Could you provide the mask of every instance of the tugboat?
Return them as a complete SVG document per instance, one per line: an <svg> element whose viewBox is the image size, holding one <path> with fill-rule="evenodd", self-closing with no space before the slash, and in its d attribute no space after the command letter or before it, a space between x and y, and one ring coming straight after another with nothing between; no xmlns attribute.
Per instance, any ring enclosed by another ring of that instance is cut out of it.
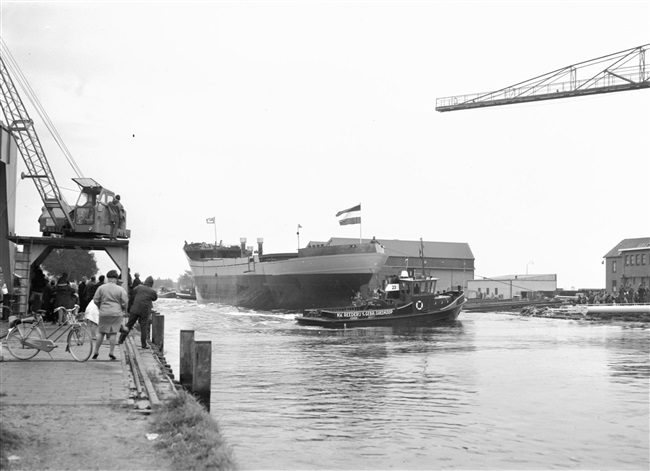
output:
<svg viewBox="0 0 650 471"><path fill-rule="evenodd" d="M338 308L305 309L302 316L295 317L298 324L334 328L346 328L368 326L383 326L423 324L456 320L466 299L460 285L456 290L446 291L442 293L435 291L438 279L423 274L417 277L413 271L403 270L399 277L395 276L385 281L383 289L379 289L379 296L366 299L358 299L350 306ZM423 260L423 248L420 254Z"/></svg>

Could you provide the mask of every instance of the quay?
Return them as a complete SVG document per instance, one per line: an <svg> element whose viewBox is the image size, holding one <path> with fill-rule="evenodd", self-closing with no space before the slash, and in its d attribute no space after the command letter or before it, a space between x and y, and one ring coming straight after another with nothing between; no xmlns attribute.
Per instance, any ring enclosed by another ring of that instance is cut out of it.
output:
<svg viewBox="0 0 650 471"><path fill-rule="evenodd" d="M4 345L9 323L3 319L0 323L0 338L2 342L0 369L0 423L2 439L0 450L0 469L40 470L45 469L83 470L90 469L115 470L179 470L178 457L171 453L162 433L152 426L161 410L168 415L182 415L178 421L196 420L196 415L202 415L207 433L203 445L221 458L223 466L204 469L232 469L236 467L221 437L212 431L218 429L216 422L195 400L181 400L183 395L170 378L171 374L156 344L150 343L150 349L140 348L139 333L133 332L122 345L117 345L114 352L116 360L109 360L109 344L106 340L100 349L98 359L78 363L66 350L66 334L55 342L57 346L49 353L42 351L29 361L15 359ZM177 445L185 431L182 424L166 424L165 429ZM58 327L46 324L46 336ZM198 462L193 469L203 469Z"/></svg>

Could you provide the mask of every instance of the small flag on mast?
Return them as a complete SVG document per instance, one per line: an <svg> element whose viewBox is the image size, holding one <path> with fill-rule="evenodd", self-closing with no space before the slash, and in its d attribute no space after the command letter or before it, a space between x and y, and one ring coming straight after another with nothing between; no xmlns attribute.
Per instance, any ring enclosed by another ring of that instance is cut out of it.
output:
<svg viewBox="0 0 650 471"><path fill-rule="evenodd" d="M339 217L339 225L361 224L361 218L360 214L361 208L360 204L353 207L340 211L336 215L336 217Z"/></svg>
<svg viewBox="0 0 650 471"><path fill-rule="evenodd" d="M207 224L215 224L215 217L210 217L212 218L207 218L206 221Z"/></svg>

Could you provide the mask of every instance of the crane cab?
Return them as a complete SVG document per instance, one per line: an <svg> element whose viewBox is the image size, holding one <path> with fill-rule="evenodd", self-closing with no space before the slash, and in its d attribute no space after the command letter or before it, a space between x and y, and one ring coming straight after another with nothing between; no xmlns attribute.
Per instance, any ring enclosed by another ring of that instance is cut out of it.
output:
<svg viewBox="0 0 650 471"><path fill-rule="evenodd" d="M82 188L73 211L74 232L78 235L86 234L97 237L106 236L111 235L111 225L110 212L108 208L109 204L115 197L115 193L103 187L91 178L74 178L72 179ZM116 237L124 238L128 238L131 232L126 229L126 212L122 209L121 220L117 225L115 233Z"/></svg>
<svg viewBox="0 0 650 471"><path fill-rule="evenodd" d="M78 184L81 190L75 206L68 209L69 220L67 220L62 211L56 207L53 212L58 221L53 221L51 214L45 207L39 220L41 231L46 236L62 232L57 227L63 227L63 235L70 236L99 238L111 235L112 225L108 206L115 196L115 193L103 187L92 178L72 178ZM115 236L119 238L126 238L130 237L130 231L126 229L126 213L122 208L122 217L115 230ZM71 228L68 221L73 224Z"/></svg>

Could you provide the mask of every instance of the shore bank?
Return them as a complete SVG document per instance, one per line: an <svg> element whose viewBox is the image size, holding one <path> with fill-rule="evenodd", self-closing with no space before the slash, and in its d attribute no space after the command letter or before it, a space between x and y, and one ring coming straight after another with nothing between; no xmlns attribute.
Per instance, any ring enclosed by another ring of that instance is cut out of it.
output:
<svg viewBox="0 0 650 471"><path fill-rule="evenodd" d="M126 343L115 350L116 361L108 360L108 343L102 346L98 360L76 363L65 350L65 342L60 340L50 356L43 351L30 361L16 360L6 349L3 338L2 358L0 373L0 423L2 438L0 449L0 468L10 470L31 470L54 469L79 470L94 469L119 470L238 469L235 460L213 417L189 394L177 391L158 358L156 346L149 350L138 349L139 362L133 372ZM154 387L155 392L138 391L135 386L138 375ZM0 325L0 339L6 335L7 324L4 320ZM150 401L155 394L158 400L155 405Z"/></svg>

